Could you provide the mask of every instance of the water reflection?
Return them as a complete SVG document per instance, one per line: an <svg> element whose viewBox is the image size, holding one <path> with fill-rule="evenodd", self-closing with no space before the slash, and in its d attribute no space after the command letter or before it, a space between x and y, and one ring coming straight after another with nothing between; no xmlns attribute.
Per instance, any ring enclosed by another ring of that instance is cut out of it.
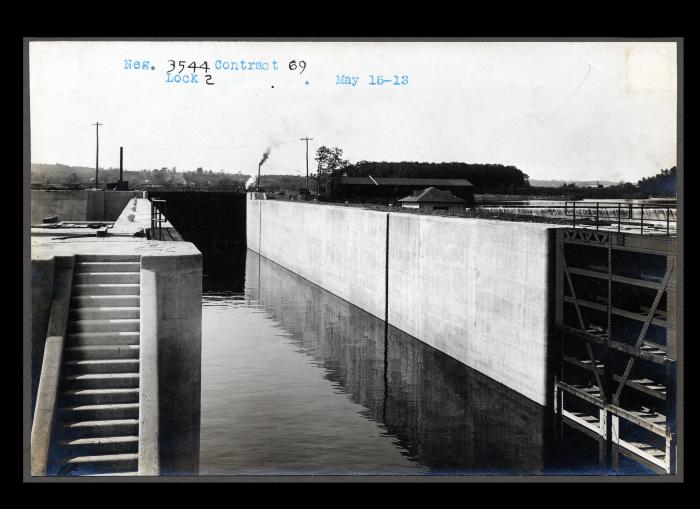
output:
<svg viewBox="0 0 700 509"><path fill-rule="evenodd" d="M332 474L537 474L578 469L582 473L601 473L593 456L582 463L564 447L553 451L544 408L352 305L249 250L245 253L245 286L222 292L222 279L210 273L205 280L203 334L201 474L319 473ZM587 448L596 451L595 443Z"/></svg>

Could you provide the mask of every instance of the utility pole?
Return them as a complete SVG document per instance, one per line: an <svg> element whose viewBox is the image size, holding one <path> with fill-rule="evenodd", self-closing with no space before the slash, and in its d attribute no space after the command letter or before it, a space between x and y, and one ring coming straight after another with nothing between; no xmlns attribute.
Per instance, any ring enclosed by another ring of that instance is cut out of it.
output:
<svg viewBox="0 0 700 509"><path fill-rule="evenodd" d="M96 127L96 164L95 187L97 190L98 186L98 173L99 151L99 126L104 124L97 122L96 123L91 125L97 126Z"/></svg>
<svg viewBox="0 0 700 509"><path fill-rule="evenodd" d="M306 189L308 190L309 185L308 180L308 142L314 138L304 137L306 138L300 138L301 141L306 141Z"/></svg>

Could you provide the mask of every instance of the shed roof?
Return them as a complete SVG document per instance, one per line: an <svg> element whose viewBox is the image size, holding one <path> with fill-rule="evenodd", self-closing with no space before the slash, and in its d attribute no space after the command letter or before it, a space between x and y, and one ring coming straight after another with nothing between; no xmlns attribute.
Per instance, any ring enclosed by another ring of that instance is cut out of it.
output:
<svg viewBox="0 0 700 509"><path fill-rule="evenodd" d="M435 187L429 187L421 191L415 191L409 196L403 198L397 201L404 202L420 202L443 203L466 203L466 201L460 198L456 197L449 191L436 189Z"/></svg>

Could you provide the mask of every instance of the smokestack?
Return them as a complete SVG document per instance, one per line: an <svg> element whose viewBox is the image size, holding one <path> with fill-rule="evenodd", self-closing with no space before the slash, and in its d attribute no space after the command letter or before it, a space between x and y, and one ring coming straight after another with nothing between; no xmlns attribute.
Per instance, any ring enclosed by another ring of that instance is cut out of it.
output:
<svg viewBox="0 0 700 509"><path fill-rule="evenodd" d="M259 163L258 170L258 177L257 181L256 190L259 190L260 186L260 171L261 167L265 162L268 158L271 149L268 147L263 154L262 158Z"/></svg>
<svg viewBox="0 0 700 509"><path fill-rule="evenodd" d="M120 173L119 180L120 182L123 181L123 147L120 147Z"/></svg>

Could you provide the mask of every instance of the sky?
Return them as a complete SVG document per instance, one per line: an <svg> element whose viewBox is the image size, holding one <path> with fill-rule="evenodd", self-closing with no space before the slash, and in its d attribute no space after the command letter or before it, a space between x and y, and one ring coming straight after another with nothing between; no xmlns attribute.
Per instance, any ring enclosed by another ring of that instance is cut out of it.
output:
<svg viewBox="0 0 700 509"><path fill-rule="evenodd" d="M255 174L265 149L271 152L262 169L263 174L306 174L306 143L299 138L309 137L309 167L313 174L315 150L321 145L341 147L348 161L411 161L485 163L515 165L533 179L634 181L676 165L677 70L675 42L373 42L93 41L30 41L29 65L30 79L31 162L95 167L96 133L95 122L99 122L99 167L119 167L119 146L124 146L124 169L133 170L174 167L181 171L197 169ZM182 83L182 76L192 77L192 61L197 65L195 83ZM378 75L389 81L376 85Z"/></svg>

